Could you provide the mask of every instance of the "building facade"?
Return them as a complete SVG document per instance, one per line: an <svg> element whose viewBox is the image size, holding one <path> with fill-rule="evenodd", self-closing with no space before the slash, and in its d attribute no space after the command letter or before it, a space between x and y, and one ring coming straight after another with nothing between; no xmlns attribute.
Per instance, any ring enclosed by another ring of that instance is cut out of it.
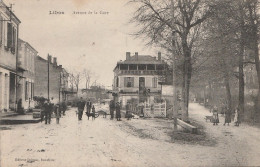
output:
<svg viewBox="0 0 260 167"><path fill-rule="evenodd" d="M65 100L67 99L67 95L69 91L68 86L68 74L64 68L62 68L62 65L57 65L57 58L54 57L53 60L51 56L48 57L48 61L39 56L37 56L35 60L35 76L34 95L36 96L43 97L51 99L51 98L55 99L53 101L54 103L58 103L60 99L60 101ZM48 84L49 86L49 96L48 93ZM49 80L48 77L48 72L49 74ZM49 66L48 64L49 61Z"/></svg>
<svg viewBox="0 0 260 167"><path fill-rule="evenodd" d="M18 36L20 20L17 18L11 10L11 8L6 6L3 2L4 1L0 1L0 111L3 112L3 111L16 110L17 94L16 95L17 71L17 67L18 47Z"/></svg>
<svg viewBox="0 0 260 167"><path fill-rule="evenodd" d="M17 98L18 100L22 100L22 107L27 110L30 108L34 108L34 98L33 100L34 95L35 75L35 59L38 53L29 43L24 41L20 39L18 39L18 58L17 65L18 71L17 69L18 74L17 81Z"/></svg>
<svg viewBox="0 0 260 167"><path fill-rule="evenodd" d="M167 65L161 58L161 54L159 51L158 58L147 55L140 55L136 52L132 57L130 52L126 52L126 60L117 62L116 68L115 66L114 71L113 91L116 92L116 101L119 101L124 107L128 101L132 101L132 103L138 103L146 101L149 102L160 99L161 98L162 88L160 84L162 80L162 78L165 74Z"/></svg>

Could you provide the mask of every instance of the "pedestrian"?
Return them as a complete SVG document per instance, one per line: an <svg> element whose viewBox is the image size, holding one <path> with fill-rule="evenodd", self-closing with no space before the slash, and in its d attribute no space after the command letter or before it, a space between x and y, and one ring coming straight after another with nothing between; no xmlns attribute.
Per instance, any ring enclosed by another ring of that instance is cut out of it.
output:
<svg viewBox="0 0 260 167"><path fill-rule="evenodd" d="M219 121L218 113L218 109L215 105L213 108L213 112L212 110L213 114L213 125L218 125Z"/></svg>
<svg viewBox="0 0 260 167"><path fill-rule="evenodd" d="M58 104L56 106L55 104L54 111L56 120L56 124L59 124L59 121L61 117L61 109L62 111L61 106L62 105Z"/></svg>
<svg viewBox="0 0 260 167"><path fill-rule="evenodd" d="M235 114L234 119L235 126L239 126L240 122L239 108L238 106L235 110Z"/></svg>
<svg viewBox="0 0 260 167"><path fill-rule="evenodd" d="M92 121L94 119L95 121L95 108L93 104L92 109L92 113L93 117L92 115Z"/></svg>
<svg viewBox="0 0 260 167"><path fill-rule="evenodd" d="M65 114L66 109L67 111L67 105L65 101L66 100L63 100L61 106L62 112L64 116Z"/></svg>
<svg viewBox="0 0 260 167"><path fill-rule="evenodd" d="M125 118L126 116L127 120L130 120L131 116L132 116L131 111L131 107L130 102L127 102L126 109L126 113Z"/></svg>
<svg viewBox="0 0 260 167"><path fill-rule="evenodd" d="M120 104L118 101L116 104L116 117L117 121L121 121L121 113L120 108L121 110Z"/></svg>
<svg viewBox="0 0 260 167"><path fill-rule="evenodd" d="M22 106L22 99L19 99L19 100L17 104L17 112L20 114L24 114L24 110Z"/></svg>
<svg viewBox="0 0 260 167"><path fill-rule="evenodd" d="M77 103L78 111L78 120L82 120L82 117L85 106L85 100L84 102L82 97L81 97L79 102Z"/></svg>
<svg viewBox="0 0 260 167"><path fill-rule="evenodd" d="M92 106L92 103L89 98L86 104L87 112L89 114L91 110Z"/></svg>
<svg viewBox="0 0 260 167"><path fill-rule="evenodd" d="M229 107L225 107L224 111L225 117L225 121L223 125L225 126L226 122L227 123L229 127L229 123L231 123L231 111Z"/></svg>
<svg viewBox="0 0 260 167"><path fill-rule="evenodd" d="M49 98L44 105L44 109L45 119L45 124L48 124L46 123L50 124L51 122L52 107L52 103L51 105Z"/></svg>
<svg viewBox="0 0 260 167"><path fill-rule="evenodd" d="M114 117L115 106L115 104L114 100L111 100L109 106L111 118L112 121Z"/></svg>

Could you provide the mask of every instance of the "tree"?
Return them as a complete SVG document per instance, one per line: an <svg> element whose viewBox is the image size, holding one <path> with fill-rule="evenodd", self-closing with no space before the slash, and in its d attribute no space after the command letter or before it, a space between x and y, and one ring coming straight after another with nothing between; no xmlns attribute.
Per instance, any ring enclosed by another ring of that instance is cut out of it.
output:
<svg viewBox="0 0 260 167"><path fill-rule="evenodd" d="M83 75L85 78L85 88L88 89L90 88L90 84L92 76L92 72L89 70L85 68L83 71Z"/></svg>
<svg viewBox="0 0 260 167"><path fill-rule="evenodd" d="M175 43L171 46L178 46L180 52L179 52L182 57L183 81L183 92L184 106L183 120L188 122L188 113L189 95L190 85L192 73L192 60L194 52L194 47L201 23L205 21L209 17L210 13L210 4L205 0L180 0L174 1L166 0L162 1L150 0L132 0L131 3L138 5L138 9L136 11L134 16L131 21L138 24L137 25L140 30L135 34L138 37L142 36L148 40L147 45L155 44L161 46L162 46L162 43ZM174 55L177 57L172 56L172 60L178 59L178 55ZM175 48L171 48L171 50L175 50Z"/></svg>

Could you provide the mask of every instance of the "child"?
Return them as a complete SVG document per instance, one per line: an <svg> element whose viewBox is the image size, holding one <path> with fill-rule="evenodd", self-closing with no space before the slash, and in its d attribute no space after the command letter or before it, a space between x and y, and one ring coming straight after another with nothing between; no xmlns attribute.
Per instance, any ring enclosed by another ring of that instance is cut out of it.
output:
<svg viewBox="0 0 260 167"><path fill-rule="evenodd" d="M240 121L239 118L239 108L237 107L235 111L234 121L235 125L235 126L239 126Z"/></svg>

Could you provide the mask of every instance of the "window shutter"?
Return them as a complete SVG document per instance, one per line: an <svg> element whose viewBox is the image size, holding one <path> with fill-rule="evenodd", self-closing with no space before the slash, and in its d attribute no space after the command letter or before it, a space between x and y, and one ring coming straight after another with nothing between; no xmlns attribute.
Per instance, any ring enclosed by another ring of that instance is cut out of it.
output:
<svg viewBox="0 0 260 167"><path fill-rule="evenodd" d="M15 52L16 46L16 30L14 26L13 29L13 48Z"/></svg>
<svg viewBox="0 0 260 167"><path fill-rule="evenodd" d="M9 23L7 25L7 47L10 48L12 47L12 38L13 40L12 33L13 35L12 29L12 25L13 24Z"/></svg>

